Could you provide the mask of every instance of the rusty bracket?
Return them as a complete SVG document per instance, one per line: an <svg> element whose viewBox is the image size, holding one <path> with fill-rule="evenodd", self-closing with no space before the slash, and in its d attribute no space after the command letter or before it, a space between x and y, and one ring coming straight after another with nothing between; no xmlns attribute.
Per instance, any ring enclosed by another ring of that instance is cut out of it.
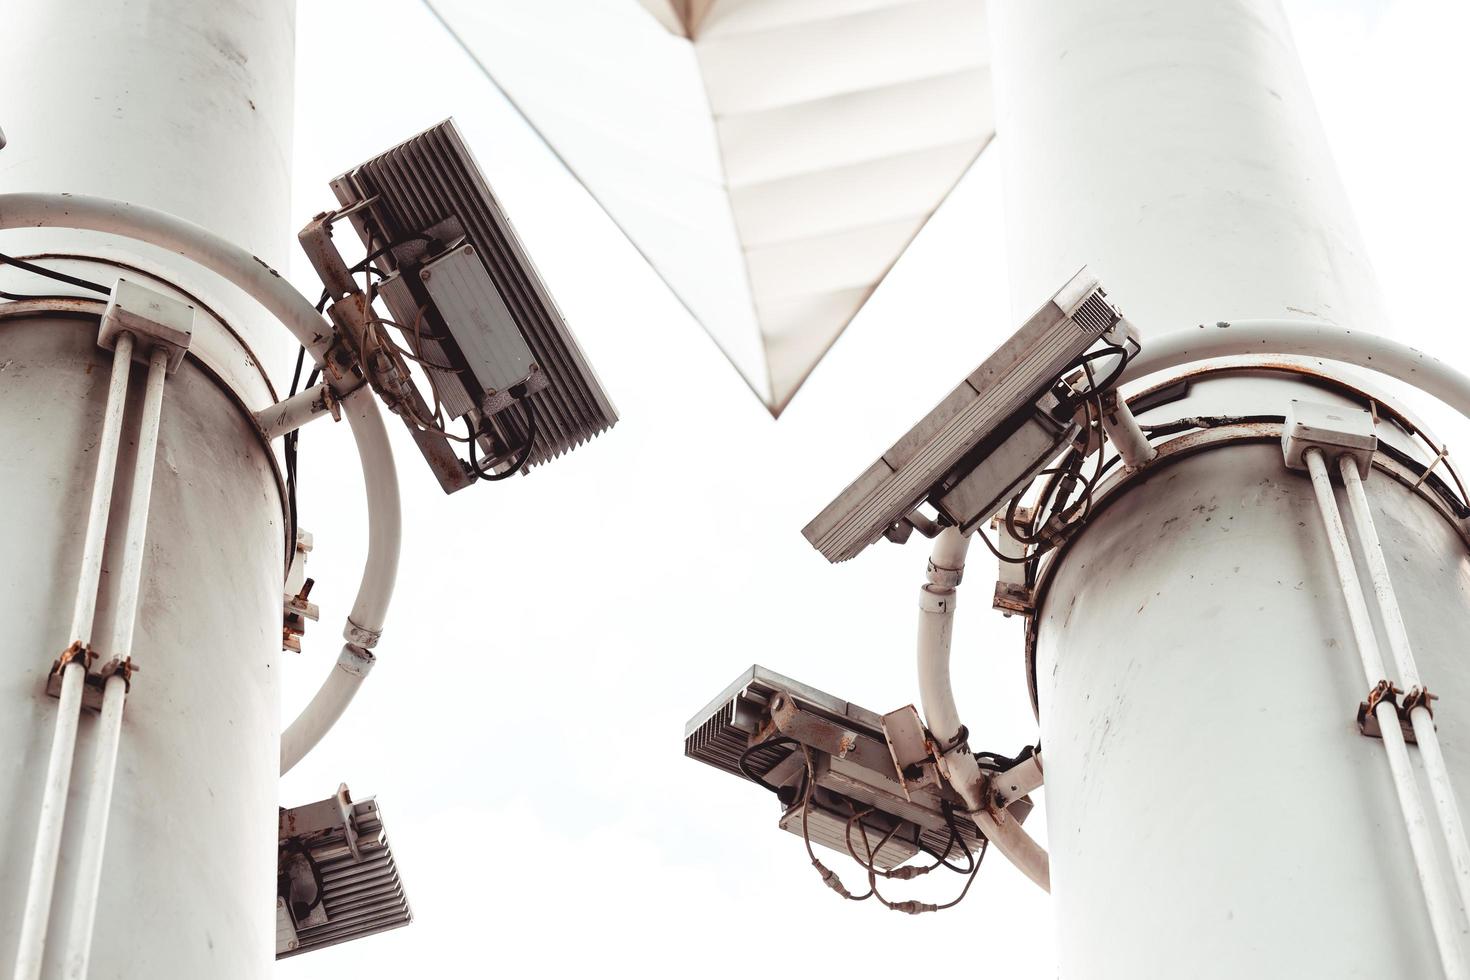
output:
<svg viewBox="0 0 1470 980"><path fill-rule="evenodd" d="M100 656L91 646L75 641L63 651L55 662L47 678L45 690L48 696L60 698L63 669L68 665L79 661L86 672L82 691L81 708L100 712L102 706L103 690L107 678L118 673L123 676L127 690L131 691L131 675L140 670L129 658L121 660L111 659L96 672L91 671L92 665Z"/></svg>
<svg viewBox="0 0 1470 980"><path fill-rule="evenodd" d="M781 734L795 739L803 744L842 760L852 756L855 762L881 771L891 768L892 762L886 747L874 739L865 737L800 708L792 697L783 691L775 694L770 701L770 713L773 724Z"/></svg>
<svg viewBox="0 0 1470 980"><path fill-rule="evenodd" d="M97 659L98 655L94 649L88 644L84 645L79 641L75 641L65 649L61 653L56 661L54 661L50 676L56 677L59 684L59 676L63 668L76 659L81 658L84 669L89 670L93 662Z"/></svg>
<svg viewBox="0 0 1470 980"><path fill-rule="evenodd" d="M1417 742L1406 712L1397 700L1397 696L1403 692L1386 679L1379 681L1369 693L1366 700L1360 703L1357 713L1357 723L1360 733L1368 737L1382 738L1382 731L1376 715L1376 708L1380 702L1386 701L1393 706L1399 720L1401 731L1406 742L1412 744Z"/></svg>
<svg viewBox="0 0 1470 980"><path fill-rule="evenodd" d="M1029 793L1041 787L1044 780L1042 760L1039 752L1033 752L1010 768L999 772L988 772L985 777L986 803L995 812L1007 809L1028 798Z"/></svg>
<svg viewBox="0 0 1470 980"><path fill-rule="evenodd" d="M1427 710L1432 718L1434 713L1432 702L1439 699L1438 695L1432 694L1425 686L1417 686L1410 689L1405 695L1400 707L1401 715L1408 717L1412 710L1422 706Z"/></svg>
<svg viewBox="0 0 1470 980"><path fill-rule="evenodd" d="M331 224L348 213L324 212L314 217L298 234L299 242L326 289L331 303L326 310L336 328L337 340L325 358L339 395L368 382L391 411L402 419L446 494L472 485L475 480L449 440L441 431L426 431L414 422L412 417L427 418L433 411L415 385L404 358L396 351L374 339L375 314L366 295L360 290L347 264L332 241ZM359 371L368 379L364 382L355 377Z"/></svg>
<svg viewBox="0 0 1470 980"><path fill-rule="evenodd" d="M991 528L997 531L997 550L1004 556L1013 561L1000 561L993 597L993 608L1000 610L1007 618L1017 613L1028 616L1035 612L1034 589L1028 579L1027 566L1018 560L1026 558L1029 546L1011 536L1004 515L998 515L991 520ZM1017 507L1014 519L1019 526L1029 528L1033 516L1029 507Z"/></svg>
<svg viewBox="0 0 1470 980"><path fill-rule="evenodd" d="M285 595L283 603L283 650L301 653L301 637L305 634L307 621L319 621L320 610L318 605L309 601L308 596L314 584L314 579L306 578L300 592L294 595Z"/></svg>
<svg viewBox="0 0 1470 980"><path fill-rule="evenodd" d="M75 641L59 654L47 677L45 688L47 695L56 698L60 698L62 675L65 667L74 662L79 662L84 670L83 706L99 711L101 706L100 689L94 690L91 683L93 676L90 671L92 665L98 657L97 652L89 645L84 645L79 641Z"/></svg>
<svg viewBox="0 0 1470 980"><path fill-rule="evenodd" d="M913 792L927 787L940 788L941 778L937 768L940 751L912 705L908 705L882 716L882 730L905 797L911 801Z"/></svg>
<svg viewBox="0 0 1470 980"><path fill-rule="evenodd" d="M131 692L131 678L134 673L140 672L141 668L137 667L129 657L121 660L115 658L109 661L100 668L96 675L97 679L96 687L100 690L104 687L107 679L114 675L118 675L123 678L126 691Z"/></svg>

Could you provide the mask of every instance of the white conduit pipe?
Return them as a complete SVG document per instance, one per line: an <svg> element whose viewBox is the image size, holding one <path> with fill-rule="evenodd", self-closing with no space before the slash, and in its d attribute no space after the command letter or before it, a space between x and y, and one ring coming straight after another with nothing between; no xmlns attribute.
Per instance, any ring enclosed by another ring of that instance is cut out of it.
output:
<svg viewBox="0 0 1470 980"><path fill-rule="evenodd" d="M343 409L358 440L369 513L368 559L358 594L344 632L347 640L331 673L306 707L283 733L281 741L281 773L289 771L322 739L344 712L374 664L374 657L368 649L380 635L395 582L401 532L399 491L394 464L380 414L369 390L361 387L343 399Z"/></svg>
<svg viewBox="0 0 1470 980"><path fill-rule="evenodd" d="M1377 602L1402 686L1406 692L1424 688L1419 674L1362 480L1355 462L1350 456L1342 456L1339 463L1358 537L1367 562ZM1411 706L1409 715L1443 834L1451 860L1462 908L1470 912L1470 850L1448 768L1443 757L1431 711L1424 702Z"/></svg>
<svg viewBox="0 0 1470 980"><path fill-rule="evenodd" d="M73 918L62 956L63 976L68 980L83 980L87 977L91 946L96 917L107 828L115 776L127 682L120 673L113 673L105 681L102 705L98 720L91 773L88 782L88 807L78 866L78 886L73 899Z"/></svg>
<svg viewBox="0 0 1470 980"><path fill-rule="evenodd" d="M324 382L279 402L255 414L255 420L266 440L270 442L300 428L310 421L329 413L335 398L328 384Z"/></svg>
<svg viewBox="0 0 1470 980"><path fill-rule="evenodd" d="M1388 375L1417 387L1470 418L1470 377L1429 355L1391 339L1318 322L1287 320L1243 320L1173 332L1147 341L1142 351L1129 364L1118 384L1124 384L1162 370L1205 359L1251 354L1273 354L1315 356L1339 361Z"/></svg>
<svg viewBox="0 0 1470 980"><path fill-rule="evenodd" d="M43 791L36 838L22 918L14 980L37 980L44 960L45 943L76 740L86 668L85 649L90 645L129 377L134 340L131 334L123 331L117 338L102 425L97 444L97 459L71 627L71 639L83 648L82 659L69 662L63 669L57 717Z"/></svg>
<svg viewBox="0 0 1470 980"><path fill-rule="evenodd" d="M1383 698L1373 709L1382 737L1441 961L1448 980L1463 980L1470 975L1470 967L1462 957L1458 919L1436 859L1428 822L1394 704ZM1387 676L1324 458L1320 450L1308 449L1303 455L1311 478L1369 690Z"/></svg>
<svg viewBox="0 0 1470 980"><path fill-rule="evenodd" d="M113 671L104 684L103 704L96 729L85 825L78 858L71 924L62 959L64 977L68 980L86 980L95 920L127 684L125 674L117 672L130 658L138 612L153 480L169 353L160 345L151 351L139 432L111 637L106 651Z"/></svg>
<svg viewBox="0 0 1470 980"><path fill-rule="evenodd" d="M95 197L63 194L15 193L0 195L0 230L21 227L63 227L118 235L168 249L216 273L247 293L284 324L320 366L333 340L333 330L307 299L261 259L198 225L154 209ZM365 647L376 641L392 593L400 546L401 518L396 472L379 411L365 386L341 396L350 420L363 468L367 491L369 534L368 558L347 630L349 646ZM337 713L313 712L311 704L287 730L292 745L305 746L293 759L286 752L287 738L283 734L283 773L314 745L344 708L361 681L361 674L345 688L335 669L312 702L341 703ZM362 643L356 636L370 636L370 642Z"/></svg>
<svg viewBox="0 0 1470 980"><path fill-rule="evenodd" d="M969 541L957 528L945 528L936 541L929 568L929 581L921 590L917 654L921 705L927 727L937 740L953 739L962 728L953 693L950 666L955 590L962 573ZM972 817L990 842L1037 885L1049 892L1049 856L1012 817L1003 810L993 813L982 793L982 777L973 755L956 746L944 756L952 782L966 803Z"/></svg>

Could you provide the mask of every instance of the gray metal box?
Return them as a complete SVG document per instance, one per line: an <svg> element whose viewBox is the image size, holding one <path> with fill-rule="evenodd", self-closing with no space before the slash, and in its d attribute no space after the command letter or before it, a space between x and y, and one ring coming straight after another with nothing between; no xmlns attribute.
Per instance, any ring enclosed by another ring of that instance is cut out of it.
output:
<svg viewBox="0 0 1470 980"><path fill-rule="evenodd" d="M1018 413L1029 413L1058 377L1122 318L1107 300L1096 277L1082 269L933 410L887 451L802 530L804 535L830 562L849 560L900 522L927 498L963 477L958 468L974 464L974 454L1013 425ZM1024 471L1011 474L1018 480Z"/></svg>
<svg viewBox="0 0 1470 980"><path fill-rule="evenodd" d="M277 897L276 959L281 959L411 924L413 918L375 799L352 802L343 785L336 797L281 812L279 842L282 856L292 853L308 856L320 884L320 897L310 914L298 921L284 898Z"/></svg>
<svg viewBox="0 0 1470 980"><path fill-rule="evenodd" d="M464 244L426 262L416 273L435 313L428 323L419 320L418 303L404 278L396 272L380 284L379 290L397 322L401 324L450 418L460 418L474 408L489 416L509 407L516 399L545 386L545 378L515 320L472 245ZM452 356L434 336L439 329L447 331L460 356Z"/></svg>
<svg viewBox="0 0 1470 980"><path fill-rule="evenodd" d="M780 828L799 837L808 837L812 844L818 844L845 855L855 855L865 860L870 851L874 867L888 871L919 854L918 827L905 823L885 842L886 831L867 824L850 823L849 816L831 811L814 803L810 805L799 803L784 811L778 822ZM803 812L808 810L806 819L803 827ZM867 838L866 847L863 842L864 834Z"/></svg>
<svg viewBox="0 0 1470 980"><path fill-rule="evenodd" d="M514 400L508 389L527 383L539 371L532 354L513 317L477 255L474 246L465 244L426 264L419 272L420 278L464 357L468 369L481 390L480 410L489 416L507 406Z"/></svg>
<svg viewBox="0 0 1470 980"><path fill-rule="evenodd" d="M1315 448L1321 451L1328 462L1343 455L1353 456L1362 477L1367 478L1377 446L1377 439L1373 417L1368 411L1351 406L1329 405L1292 399L1288 405L1282 437L1285 460L1289 468L1306 469L1303 453L1308 449Z"/></svg>
<svg viewBox="0 0 1470 980"><path fill-rule="evenodd" d="M1073 421L1060 422L1047 413L1047 405L1055 406L1056 400L1048 393L1042 407L1025 419L1017 430L1002 442L950 488L934 498L936 508L961 529L967 532L992 516L1013 497L1024 489L1076 434L1079 428Z"/></svg>
<svg viewBox="0 0 1470 980"><path fill-rule="evenodd" d="M516 325L545 384L532 389L520 403L534 413L536 437L528 465L536 466L573 449L617 422L616 411L464 141L451 120L446 120L350 170L332 182L333 190L369 252L389 249L377 258L389 273L411 273L412 265L400 265L398 248L437 234L450 225L458 228L482 264L498 300L482 318L493 323L508 315ZM487 415L487 425L504 448L524 445L529 425L523 413L512 410ZM391 295L391 286L382 290L396 321L411 323L419 304ZM499 390L505 376L514 373L511 360L484 387ZM490 347L501 350L509 345L509 332L498 329ZM462 416L465 405L445 403L450 412ZM457 297L468 304L468 292ZM433 282L415 284L414 291Z"/></svg>

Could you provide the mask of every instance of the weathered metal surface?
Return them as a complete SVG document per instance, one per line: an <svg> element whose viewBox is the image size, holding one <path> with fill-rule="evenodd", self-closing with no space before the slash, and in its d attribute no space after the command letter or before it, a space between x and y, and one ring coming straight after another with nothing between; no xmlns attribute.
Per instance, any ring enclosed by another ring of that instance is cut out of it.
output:
<svg viewBox="0 0 1470 980"><path fill-rule="evenodd" d="M182 256L98 233L23 228L5 232L5 252L95 255L107 266L58 266L104 282L123 264L178 282L220 326L196 324L196 352L168 382L152 493L153 512L169 519L150 522L134 654L147 671L128 696L91 959L114 980L263 980L271 971L274 842L270 824L278 782L278 670L281 588L289 534L271 452L260 440L249 413L275 400L263 371L286 369L295 347L277 322ZM151 0L144 17L133 5L82 0L30 0L6 5L0 87L6 94L7 149L0 190L80 192L153 207L204 226L281 266L292 245L286 223L290 181L294 5L290 0L259 0L247 5ZM6 814L0 868L23 868L33 842L46 739L58 703L44 694L45 679L67 626L95 461L92 455L107 360L96 345L97 320L77 321L86 300L54 313L12 308L0 313L0 486L9 534L0 568L0 614L10 626L0 661L0 794ZM64 862L56 885L43 977L59 975L61 949L74 921L75 865ZM14 962L23 877L0 872L0 964ZM77 855L90 781L75 779L61 853ZM84 718L76 760L91 760L94 727ZM130 472L132 419L125 421L120 480ZM97 627L109 629L113 598L103 587Z"/></svg>
<svg viewBox="0 0 1470 980"><path fill-rule="evenodd" d="M148 557L133 653L146 670L129 695L94 944L94 963L108 962L120 978L214 977L253 980L268 976L271 942L271 814L278 780L277 685L284 519L272 465L246 410L190 357L169 381L153 488L153 511L169 518L150 522ZM6 865L20 868L33 838L39 794L37 755L58 703L43 693L56 651L64 645L95 463L89 452L103 405L107 357L96 345L96 321L59 317L0 320L0 420L5 420L0 462L10 535L0 573L0 606L12 631L0 657L0 744L17 748L0 755L0 790L12 830L0 842ZM0 962L12 959L23 878L0 876ZM72 880L65 866L57 882L50 934L62 938L70 931ZM125 418L119 473L124 482L131 471L136 418ZM111 628L113 596L104 586L97 611L99 636ZM62 853L75 853L84 821L68 819ZM84 725L77 759L91 758L91 729ZM235 900L221 901L222 881L237 889ZM74 807L86 807L86 792L73 791Z"/></svg>

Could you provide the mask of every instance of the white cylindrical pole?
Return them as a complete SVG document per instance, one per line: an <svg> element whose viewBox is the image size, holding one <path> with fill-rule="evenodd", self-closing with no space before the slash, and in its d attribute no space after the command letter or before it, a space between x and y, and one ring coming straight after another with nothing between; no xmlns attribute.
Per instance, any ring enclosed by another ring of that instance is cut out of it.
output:
<svg viewBox="0 0 1470 980"><path fill-rule="evenodd" d="M124 420L117 464L119 485L98 578L94 636L119 638L98 647L100 662L131 656L139 668L121 715L120 678L105 685L103 714L83 713L76 746L80 767L67 803L40 977L61 976L66 936L90 958L92 976L260 980L272 971L279 720L277 670L287 521L274 462L251 414L271 401L257 364L279 376L289 364L292 335L217 275L184 257L168 235L192 226L159 224L163 247L142 246L105 233L103 208L91 210L86 231L27 226L0 231L0 250L110 285L121 273L196 305L193 345L168 382L168 404L157 429L157 467ZM0 194L8 194L0 225L25 207L56 208L55 192L115 201L116 221L129 221L128 206L157 209L207 229L239 252L205 254L204 263L241 269L266 296L295 241L289 217L294 55L294 0L220 4L173 0L20 0L5 7L6 58L0 59L7 145L0 153ZM72 639L73 584L92 574L85 531L111 415L105 404L108 354L97 346L98 321L33 313L0 317L0 361L12 365L0 390L0 492L11 531L0 565L0 616L11 628L0 657L0 788L8 822L0 843L0 869L23 867L50 818L43 815L45 751L33 735L59 708L44 691L49 666ZM0 964L19 955L26 882L0 870ZM305 303L281 292L274 307L299 333L322 328ZM0 280L20 293L78 292L2 266ZM123 518L137 508L151 512L145 547L127 548ZM128 384L129 419L142 415L148 393L140 379ZM64 683L62 711L76 712L73 689ZM145 270L124 274L111 262Z"/></svg>
<svg viewBox="0 0 1470 980"><path fill-rule="evenodd" d="M1384 750L1356 730L1354 713L1364 697L1350 623L1309 481L1285 468L1280 446L1243 443L1173 460L1108 503L1059 555L1033 621L1034 681L1046 760L1045 804L1061 977L1436 976L1443 971ZM1174 367L1201 339L1214 348L1235 332L1216 321L1291 319L1391 334L1277 0L993 0L991 19L1012 295L1026 313L1086 263L1143 334L1140 366ZM1470 678L1452 664L1453 637L1470 628L1470 582L1431 570L1464 562L1465 543L1435 509L1391 480L1369 482L1376 509L1395 515L1388 557L1423 666L1445 699L1470 696ZM1283 415L1292 396L1341 403L1341 399L1276 377L1195 385L1185 399L1141 413L1149 424L1200 413ZM1455 749L1462 722L1446 709L1438 716L1447 771L1464 778L1470 758Z"/></svg>
<svg viewBox="0 0 1470 980"><path fill-rule="evenodd" d="M1147 342L1163 332L1239 316L1315 318L1383 333L1380 296L1346 200L1278 0L1056 0L991 0L998 142L1004 172L1008 273L1015 310L1026 316L1084 264L1096 272Z"/></svg>

